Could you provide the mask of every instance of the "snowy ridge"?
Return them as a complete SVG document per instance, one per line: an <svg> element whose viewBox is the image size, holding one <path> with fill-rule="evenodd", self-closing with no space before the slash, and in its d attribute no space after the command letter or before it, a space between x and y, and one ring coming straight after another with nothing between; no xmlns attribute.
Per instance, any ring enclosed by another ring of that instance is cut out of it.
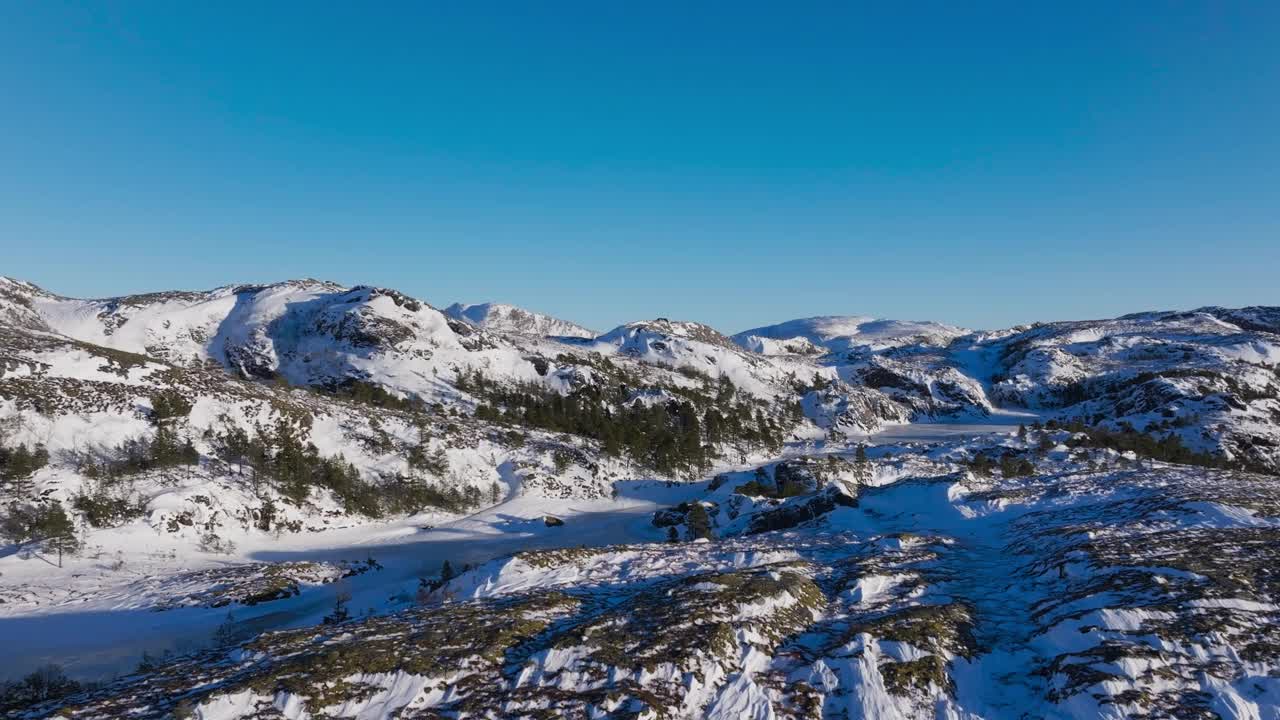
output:
<svg viewBox="0 0 1280 720"><path fill-rule="evenodd" d="M531 378L535 375L513 350L467 326L457 326L431 306L392 290L366 287L347 288L328 282L301 280L262 286L229 286L201 293L173 292L99 300L73 300L42 293L32 298L32 306L48 327L71 338L101 346L156 357L184 367L212 361L250 378L282 377L294 384L306 385L338 382L351 377L369 379L400 391L429 395L439 393L438 375L452 376L459 368L475 364L515 378Z"/></svg>
<svg viewBox="0 0 1280 720"><path fill-rule="evenodd" d="M445 314L453 318L465 321L483 329L495 332L515 333L540 336L561 337L592 338L596 336L595 332L576 324L547 315L507 304L495 303L467 304L455 303L444 309Z"/></svg>
<svg viewBox="0 0 1280 720"><path fill-rule="evenodd" d="M878 319L860 316L821 316L790 321L744 331L733 336L735 342L747 349L765 354L811 353L810 348L821 348L824 352L842 353L861 348L876 350L908 344L943 345L970 331L938 323Z"/></svg>
<svg viewBox="0 0 1280 720"><path fill-rule="evenodd" d="M1275 467L1280 458L1276 422L1280 415L1280 335L1261 329L1246 330L1218 316L1229 317L1236 311L1144 312L1112 320L1044 324L984 342L995 362L989 382L995 402L1051 411L1063 417L1083 417L1089 420L1177 434L1186 445L1265 467ZM1239 313L1255 318L1275 317L1256 307ZM1265 322L1255 320L1251 327L1265 327Z"/></svg>

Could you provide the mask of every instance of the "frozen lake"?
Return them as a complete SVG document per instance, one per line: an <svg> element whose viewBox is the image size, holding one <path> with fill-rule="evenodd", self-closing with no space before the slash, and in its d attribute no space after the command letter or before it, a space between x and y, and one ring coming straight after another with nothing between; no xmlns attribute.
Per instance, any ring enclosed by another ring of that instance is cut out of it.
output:
<svg viewBox="0 0 1280 720"><path fill-rule="evenodd" d="M649 523L654 510L697 496L702 483L666 487L662 482L634 481L624 483L616 500L580 501L519 497L479 513L432 528L415 527L410 520L369 525L312 536L288 537L249 551L226 562L361 559L372 556L384 565L384 570L355 577L343 583L355 612L389 610L390 596L414 591L419 576L433 576L446 558L456 566L481 562L524 549L661 541L666 536ZM143 652L186 651L206 644L217 626L227 619L228 609L192 608L159 612L132 606L128 597L113 595L65 600L30 614L0 614L0 630L10 651L0 658L0 678L16 676L39 664L55 661L81 677L102 677L131 669ZM237 627L257 631L316 624L332 607L336 586L310 587L299 596L252 607L236 606L232 609ZM1036 415L1000 414L979 422L912 423L890 427L866 437L871 444L953 441L991 433L1014 434L1020 422L1034 422ZM543 514L554 514L567 520L564 528L545 528Z"/></svg>
<svg viewBox="0 0 1280 720"><path fill-rule="evenodd" d="M99 596L65 600L29 614L0 614L0 636L4 636L7 651L0 655L0 679L13 679L44 663L60 663L74 676L98 679L131 671L144 653L185 652L207 645L217 627L232 615L237 631L256 632L317 624L332 609L336 591L349 592L352 614L389 611L403 606L390 600L395 595L415 592L418 577L433 577L446 559L459 568L523 550L637 542L659 542L666 536L650 522L653 511L691 498L701 490L701 483L667 487L663 482L633 481L622 483L619 499L583 501L519 497L470 516L432 528L415 527L410 519L312 535L302 534L218 563L235 564L252 561L343 560L377 559L384 569L346 579L340 584L307 587L301 595L254 606L236 605L230 608L182 608L158 612L146 607L134 607L125 587ZM542 520L547 513L565 519L566 527L548 528Z"/></svg>
<svg viewBox="0 0 1280 720"><path fill-rule="evenodd" d="M924 442L944 440L957 440L989 434L1016 434L1019 422L1010 423L916 423L893 426L868 436L871 442L877 444L885 444L917 441Z"/></svg>

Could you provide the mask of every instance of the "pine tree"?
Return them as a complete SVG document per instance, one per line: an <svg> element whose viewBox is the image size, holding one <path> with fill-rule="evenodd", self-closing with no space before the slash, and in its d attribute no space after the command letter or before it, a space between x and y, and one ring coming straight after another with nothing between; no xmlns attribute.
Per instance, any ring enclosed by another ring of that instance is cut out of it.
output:
<svg viewBox="0 0 1280 720"><path fill-rule="evenodd" d="M715 444L721 442L723 431L722 432L723 419L719 412L713 408L709 408L704 415L703 421L708 443Z"/></svg>
<svg viewBox="0 0 1280 720"><path fill-rule="evenodd" d="M700 503L695 502L690 507L685 517L685 521L688 528L688 533L691 539L710 539L712 536L710 518L704 506Z"/></svg>
<svg viewBox="0 0 1280 720"><path fill-rule="evenodd" d="M187 417L190 413L193 406L191 402L175 389L168 389L155 394L149 398L152 406L151 417L152 421L158 425L164 424L170 420Z"/></svg>
<svg viewBox="0 0 1280 720"><path fill-rule="evenodd" d="M15 480L25 478L48 464L49 455L43 445L37 445L30 449L24 445L20 445L12 450L0 448L0 478L7 480Z"/></svg>
<svg viewBox="0 0 1280 720"><path fill-rule="evenodd" d="M448 472L449 466L448 458L444 447L439 447L428 456L423 467L429 473L438 477L442 477Z"/></svg>
<svg viewBox="0 0 1280 720"><path fill-rule="evenodd" d="M335 594L335 600L334 607L330 614L322 618L322 623L328 625L335 625L345 623L350 617L350 613L347 606L352 597L350 592L345 587L337 590Z"/></svg>
<svg viewBox="0 0 1280 720"><path fill-rule="evenodd" d="M58 553L58 568L63 566L63 554L72 555L78 552L81 546L80 539L76 536L74 525L59 502L53 501L46 505L40 516L37 529L38 537L44 539L44 546Z"/></svg>

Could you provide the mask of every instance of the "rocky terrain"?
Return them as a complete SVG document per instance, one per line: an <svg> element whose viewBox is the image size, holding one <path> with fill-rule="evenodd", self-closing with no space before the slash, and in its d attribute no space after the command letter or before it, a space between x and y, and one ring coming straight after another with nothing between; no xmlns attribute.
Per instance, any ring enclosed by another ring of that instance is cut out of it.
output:
<svg viewBox="0 0 1280 720"><path fill-rule="evenodd" d="M728 336L700 323L655 318L597 334L557 319L498 304L436 308L394 290L305 281L92 300L67 299L21 281L0 279L0 483L5 550L0 555L0 629L16 651L3 665L4 711L16 717L540 717L893 718L1280 717L1274 573L1280 473L1280 310L1208 308L978 332L932 323L833 317L803 319Z"/></svg>

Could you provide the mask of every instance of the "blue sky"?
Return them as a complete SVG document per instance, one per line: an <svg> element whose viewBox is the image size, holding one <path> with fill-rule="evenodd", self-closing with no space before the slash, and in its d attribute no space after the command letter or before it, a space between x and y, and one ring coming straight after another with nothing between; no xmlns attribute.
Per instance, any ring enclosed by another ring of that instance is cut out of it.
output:
<svg viewBox="0 0 1280 720"><path fill-rule="evenodd" d="M396 287L434 303L501 299L601 328L656 315L701 320L727 331L815 314L863 314L985 327L1209 304L1280 304L1280 4L1274 3L543 3L102 3L7 3L0 17L0 271L69 295L88 296L307 276Z"/></svg>

